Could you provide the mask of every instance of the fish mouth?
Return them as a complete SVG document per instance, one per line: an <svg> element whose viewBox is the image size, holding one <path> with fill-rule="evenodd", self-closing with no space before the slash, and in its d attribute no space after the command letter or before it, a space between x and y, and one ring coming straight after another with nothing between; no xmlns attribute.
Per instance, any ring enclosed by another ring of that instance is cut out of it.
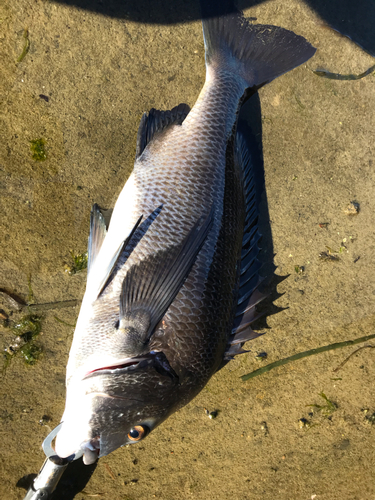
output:
<svg viewBox="0 0 375 500"><path fill-rule="evenodd" d="M90 465L96 462L98 459L100 455L100 437L98 436L86 442L81 445L81 449L83 453L83 461L85 465Z"/></svg>
<svg viewBox="0 0 375 500"><path fill-rule="evenodd" d="M133 370L139 366L141 362L150 360L150 358L144 357L139 358L130 358L106 365L101 367L95 368L89 371L83 376L82 381L99 375L120 374Z"/></svg>

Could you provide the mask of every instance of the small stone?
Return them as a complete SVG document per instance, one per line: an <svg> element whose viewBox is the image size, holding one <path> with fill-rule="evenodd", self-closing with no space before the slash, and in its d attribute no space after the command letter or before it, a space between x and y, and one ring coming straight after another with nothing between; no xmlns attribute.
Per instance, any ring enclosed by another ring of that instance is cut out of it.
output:
<svg viewBox="0 0 375 500"><path fill-rule="evenodd" d="M267 354L266 352L262 352L258 354L255 357L256 360L260 362L261 362L267 359Z"/></svg>
<svg viewBox="0 0 375 500"><path fill-rule="evenodd" d="M295 268L295 272L298 274L302 274L304 271L305 270L303 266L296 265Z"/></svg>
<svg viewBox="0 0 375 500"><path fill-rule="evenodd" d="M133 479L129 481L124 481L124 485L126 486L128 485L133 486L137 484L139 480L137 479Z"/></svg>
<svg viewBox="0 0 375 500"><path fill-rule="evenodd" d="M356 215L359 213L360 207L359 203L353 201L351 202L350 202L344 211L346 215Z"/></svg>
<svg viewBox="0 0 375 500"><path fill-rule="evenodd" d="M215 410L211 412L205 408L204 409L205 413L210 419L214 419L216 418L218 414L218 410Z"/></svg>
<svg viewBox="0 0 375 500"><path fill-rule="evenodd" d="M0 309L0 319L7 321L9 317L7 313L4 310Z"/></svg>
<svg viewBox="0 0 375 500"><path fill-rule="evenodd" d="M265 432L264 433L265 437L268 436L269 432L267 424L264 420L262 423L261 421L261 430Z"/></svg>
<svg viewBox="0 0 375 500"><path fill-rule="evenodd" d="M51 417L47 415L43 415L41 419L39 420L39 424L43 426L44 425L45 425L51 421L52 419Z"/></svg>
<svg viewBox="0 0 375 500"><path fill-rule="evenodd" d="M319 259L323 261L328 261L335 262L340 261L340 258L336 255L335 255L330 252L328 252L324 251L319 254Z"/></svg>
<svg viewBox="0 0 375 500"><path fill-rule="evenodd" d="M300 420L299 418L298 424L301 429L304 428L309 428L310 426L310 425L307 419L303 418L301 418Z"/></svg>

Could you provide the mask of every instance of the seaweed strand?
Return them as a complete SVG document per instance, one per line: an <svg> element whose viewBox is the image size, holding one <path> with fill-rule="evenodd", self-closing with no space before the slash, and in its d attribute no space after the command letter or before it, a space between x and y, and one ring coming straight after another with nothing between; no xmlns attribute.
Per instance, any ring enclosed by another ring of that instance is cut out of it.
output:
<svg viewBox="0 0 375 500"><path fill-rule="evenodd" d="M291 356L274 362L256 370L245 375L241 376L242 381L246 381L250 379L268 372L274 368L285 365L291 362L310 356L324 352L345 347L353 345L370 340L375 338L375 334L370 335L352 340L331 344L317 348L307 351L301 352Z"/></svg>
<svg viewBox="0 0 375 500"><path fill-rule="evenodd" d="M344 75L336 73L332 73L328 71L324 70L313 70L313 73L321 77L336 80L358 80L363 78L367 76L375 71L375 65L373 65L365 71L364 72L357 75L353 74L348 74Z"/></svg>

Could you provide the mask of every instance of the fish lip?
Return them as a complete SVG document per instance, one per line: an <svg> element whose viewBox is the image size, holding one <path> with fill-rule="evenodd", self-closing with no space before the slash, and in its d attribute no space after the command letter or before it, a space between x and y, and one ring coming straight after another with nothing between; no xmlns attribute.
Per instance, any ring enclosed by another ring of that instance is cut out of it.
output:
<svg viewBox="0 0 375 500"><path fill-rule="evenodd" d="M82 442L80 448L82 452L83 456L83 461L86 465L90 465L96 462L99 458L101 451L100 444L100 436L97 436L83 443Z"/></svg>
<svg viewBox="0 0 375 500"><path fill-rule="evenodd" d="M110 374L117 375L133 370L139 366L142 361L150 361L150 357L142 357L138 358L127 358L111 364L96 368L87 372L82 378L82 380L86 380L93 377L102 375L106 375Z"/></svg>

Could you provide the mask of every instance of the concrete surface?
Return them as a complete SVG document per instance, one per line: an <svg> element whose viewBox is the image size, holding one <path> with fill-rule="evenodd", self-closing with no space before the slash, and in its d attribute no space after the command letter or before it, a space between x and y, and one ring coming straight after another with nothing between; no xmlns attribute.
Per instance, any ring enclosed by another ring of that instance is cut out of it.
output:
<svg viewBox="0 0 375 500"><path fill-rule="evenodd" d="M260 90L263 152L266 189L262 204L264 225L269 227L272 237L264 251L277 267L269 288L278 293L273 305L281 310L258 325L267 334L246 345L251 351L228 364L188 406L171 417L139 446L124 448L99 461L89 482L87 468L65 478L56 498L69 499L78 474L83 482L83 492L75 494L77 499L95 497L116 500L176 499L255 500L375 500L375 429L368 417L375 413L375 350L368 348L356 352L339 371L333 372L358 346L375 345L372 341L299 360L243 383L239 377L273 361L328 344L374 334L374 207L374 138L375 74L359 80L339 81L320 78L311 71L319 67L340 74L359 74L375 63L373 58L350 40L333 31L311 6L299 0L270 0L245 10L260 23L280 25L306 37L318 50L313 60ZM176 24L147 23L99 13L72 5L39 0L4 1L0 3L0 118L0 201L1 207L0 286L26 299L29 275L35 299L39 303L82 298L85 285L85 272L70 277L63 269L71 260L70 253L86 251L91 204L112 207L133 165L137 129L142 113L152 108L169 109L182 101L193 105L205 79L204 55L200 21L193 16ZM73 324L79 312L77 307L46 311L39 341L45 351L41 362L28 368L16 357L1 378L0 401L0 497L5 500L23 499L24 491L15 485L25 474L37 473L44 459L40 443L61 418L65 397L64 375L73 329L54 318ZM46 142L47 161L35 162L30 151L30 141L41 138ZM329 417L311 404L324 405L321 391L337 406ZM27 26L31 48L21 62L16 62L24 46L23 32ZM360 203L360 214L351 217L343 211L352 200ZM341 259L337 262L320 260L319 255L330 248ZM2 350L13 338L9 328L1 328ZM203 409L220 410L216 419L210 420ZM268 359L260 363L254 357L264 351ZM42 426L39 422L44 414L53 420ZM0 306L10 314L9 302ZM185 11L189 2L180 2ZM297 274L296 265L305 269ZM178 1L170 9L179 9Z"/></svg>

